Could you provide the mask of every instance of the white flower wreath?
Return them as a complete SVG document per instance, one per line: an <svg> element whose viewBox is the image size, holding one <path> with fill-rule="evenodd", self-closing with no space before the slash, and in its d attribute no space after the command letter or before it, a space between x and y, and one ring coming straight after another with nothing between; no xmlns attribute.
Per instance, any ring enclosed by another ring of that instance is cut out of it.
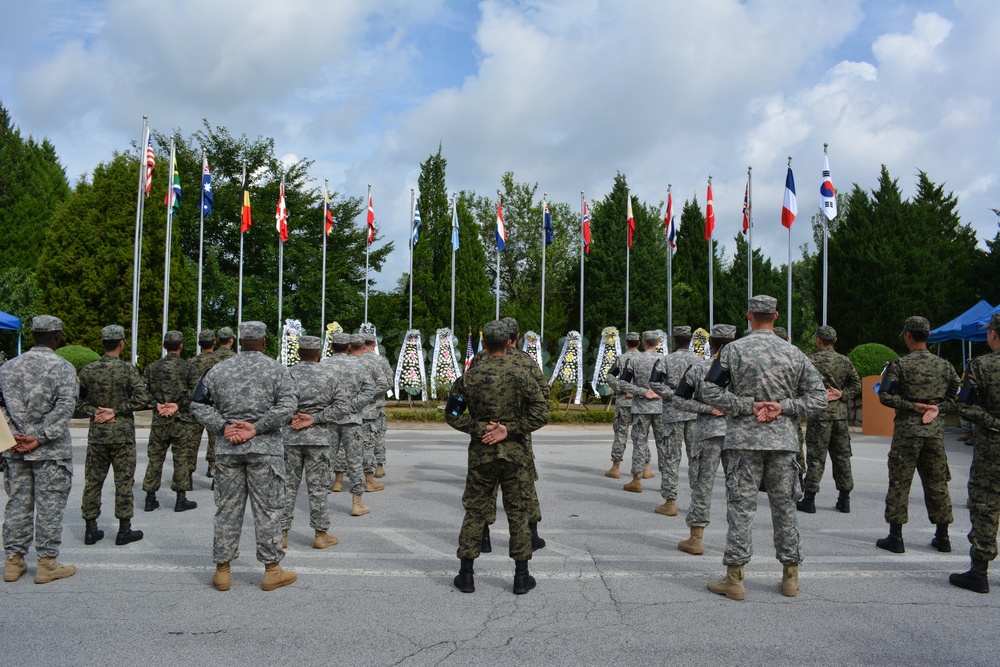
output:
<svg viewBox="0 0 1000 667"><path fill-rule="evenodd" d="M591 384L594 394L598 396L607 396L611 391L608 385L608 373L615 362L621 355L620 336L617 327L605 327L602 331L600 344L597 354L594 373Z"/></svg>
<svg viewBox="0 0 1000 667"><path fill-rule="evenodd" d="M423 401L427 401L427 387L421 336L419 330L408 330L405 336L397 362L394 389L397 397L402 397L401 390L412 396L420 395Z"/></svg>
<svg viewBox="0 0 1000 667"><path fill-rule="evenodd" d="M557 380L567 386L576 388L574 402L576 404L581 404L583 385L582 360L582 345L581 334L576 331L570 331L567 335L557 362L549 382L552 386Z"/></svg>
<svg viewBox="0 0 1000 667"><path fill-rule="evenodd" d="M436 397L438 388L448 390L462 373L457 358L453 336L450 328L441 328L436 331L430 376L430 395Z"/></svg>
<svg viewBox="0 0 1000 667"><path fill-rule="evenodd" d="M298 364L300 360L299 353L299 338L305 333L300 320L294 319L286 319L283 327L281 344L278 358L279 362L286 366L292 366Z"/></svg>

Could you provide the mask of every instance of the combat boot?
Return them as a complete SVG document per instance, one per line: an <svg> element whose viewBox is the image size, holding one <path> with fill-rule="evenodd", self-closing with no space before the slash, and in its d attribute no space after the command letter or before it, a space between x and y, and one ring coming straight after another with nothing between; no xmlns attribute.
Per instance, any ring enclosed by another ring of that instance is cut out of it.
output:
<svg viewBox="0 0 1000 667"><path fill-rule="evenodd" d="M799 589L798 568L797 564L793 565L784 565L781 587L782 594L788 597L796 597Z"/></svg>
<svg viewBox="0 0 1000 667"><path fill-rule="evenodd" d="M964 573L954 573L949 576L949 581L952 585L979 593L989 593L988 569L989 561L972 559L970 570Z"/></svg>
<svg viewBox="0 0 1000 667"><path fill-rule="evenodd" d="M92 545L104 538L104 531L98 528L96 519L88 519L86 522L85 534L84 541L85 545Z"/></svg>
<svg viewBox="0 0 1000 667"><path fill-rule="evenodd" d="M157 499L155 492L147 492L144 505L144 511L149 512L159 508L160 504Z"/></svg>
<svg viewBox="0 0 1000 667"><path fill-rule="evenodd" d="M656 513L667 516L677 516L678 512L675 499L669 497L665 502L654 509Z"/></svg>
<svg viewBox="0 0 1000 667"><path fill-rule="evenodd" d="M513 584L513 594L518 595L525 594L536 586L536 581L529 573L527 560L515 561L515 572Z"/></svg>
<svg viewBox="0 0 1000 667"><path fill-rule="evenodd" d="M745 594L745 590L743 582L744 578L744 565L727 565L727 575L723 579L714 581L708 583L707 588L712 592L720 595L724 595L730 599L739 601L744 600Z"/></svg>
<svg viewBox="0 0 1000 667"><path fill-rule="evenodd" d="M47 558L39 557L34 583L39 584L44 584L59 579L67 578L73 576L77 569L71 565L65 565L58 563L54 557Z"/></svg>
<svg viewBox="0 0 1000 667"><path fill-rule="evenodd" d="M209 478L214 478L214 471L213 466L209 463L206 473L206 477Z"/></svg>
<svg viewBox="0 0 1000 667"><path fill-rule="evenodd" d="M342 492L343 486L344 472L335 472L335 480L331 488L331 492Z"/></svg>
<svg viewBox="0 0 1000 667"><path fill-rule="evenodd" d="M362 495L353 495L353 502L351 512L350 511L351 516L361 516L370 512L370 508L366 505L362 503Z"/></svg>
<svg viewBox="0 0 1000 667"><path fill-rule="evenodd" d="M142 531L131 529L131 519L121 519L118 534L117 532L115 543L117 545L124 545L141 540L144 535Z"/></svg>
<svg viewBox="0 0 1000 667"><path fill-rule="evenodd" d="M692 526L690 529L690 538L678 542L678 550L694 555L700 555L704 554L703 541L704 527L700 526Z"/></svg>
<svg viewBox="0 0 1000 667"><path fill-rule="evenodd" d="M231 567L229 562L217 564L215 573L213 574L212 581L213 585L217 591L227 591L230 589L231 581Z"/></svg>
<svg viewBox="0 0 1000 667"><path fill-rule="evenodd" d="M531 534L531 547L533 552L544 548L546 544L545 540L538 536L537 522L529 522L528 526Z"/></svg>
<svg viewBox="0 0 1000 667"><path fill-rule="evenodd" d="M323 549L337 545L340 541L334 536L329 534L325 531L320 530L316 530L314 539L313 548L318 549Z"/></svg>
<svg viewBox="0 0 1000 667"><path fill-rule="evenodd" d="M7 556L5 563L4 582L15 582L28 571L23 556L19 554Z"/></svg>
<svg viewBox="0 0 1000 667"><path fill-rule="evenodd" d="M381 478L385 477L384 464L378 463L374 475L375 478Z"/></svg>
<svg viewBox="0 0 1000 667"><path fill-rule="evenodd" d="M371 492L378 491L384 489L385 485L379 482L375 481L373 472L365 472L366 486L366 491Z"/></svg>
<svg viewBox="0 0 1000 667"><path fill-rule="evenodd" d="M840 491L838 499L836 503L836 509L843 513L850 513L850 491Z"/></svg>
<svg viewBox="0 0 1000 667"><path fill-rule="evenodd" d="M475 591L474 580L474 559L469 559L463 558L461 561L460 569L454 580L454 586L464 593L472 593Z"/></svg>
<svg viewBox="0 0 1000 667"><path fill-rule="evenodd" d="M196 508L198 504L194 501L190 501L186 499L186 491L178 491L174 509L175 512L182 512Z"/></svg>
<svg viewBox="0 0 1000 667"><path fill-rule="evenodd" d="M655 477L655 473L651 469L648 462L647 462L642 473L642 479L651 479Z"/></svg>
<svg viewBox="0 0 1000 667"><path fill-rule="evenodd" d="M631 482L627 483L623 486L623 489L630 492L641 493L642 491L641 473L639 474L634 474Z"/></svg>
<svg viewBox="0 0 1000 667"><path fill-rule="evenodd" d="M952 552L948 529L948 524L937 524L936 534L931 543L932 547L936 548L939 552L948 553Z"/></svg>
<svg viewBox="0 0 1000 667"><path fill-rule="evenodd" d="M265 572L262 583L262 590L269 591L288 585L296 581L297 577L293 571L282 569L279 563L269 563L265 565Z"/></svg>
<svg viewBox="0 0 1000 667"><path fill-rule="evenodd" d="M607 470L604 474L604 476L615 479L620 479L620 461L613 461L611 468Z"/></svg>
<svg viewBox="0 0 1000 667"><path fill-rule="evenodd" d="M899 524L890 524L890 528L889 535L885 538L878 539L876 542L876 547L895 553L904 553L905 549L901 530L903 525Z"/></svg>
<svg viewBox="0 0 1000 667"><path fill-rule="evenodd" d="M288 534L288 530L282 530L282 548L287 550L288 546L287 538Z"/></svg>
<svg viewBox="0 0 1000 667"><path fill-rule="evenodd" d="M489 524L485 524L481 540L481 544L480 553L491 553L492 551L491 538L489 528Z"/></svg>
<svg viewBox="0 0 1000 667"><path fill-rule="evenodd" d="M805 492L803 498L795 504L799 511L812 514L816 513L815 498L815 492Z"/></svg>

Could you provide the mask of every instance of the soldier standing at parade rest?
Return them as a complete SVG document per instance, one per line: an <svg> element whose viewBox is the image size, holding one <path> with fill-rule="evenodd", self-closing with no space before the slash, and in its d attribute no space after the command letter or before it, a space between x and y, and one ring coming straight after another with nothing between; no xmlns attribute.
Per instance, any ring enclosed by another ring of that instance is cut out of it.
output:
<svg viewBox="0 0 1000 667"><path fill-rule="evenodd" d="M466 511L460 534L457 555L462 564L453 584L466 594L474 592L474 560L479 556L483 530L490 515L495 514L497 487L502 491L504 508L508 518L510 537L509 553L516 565L512 592L523 595L536 585L528 570L528 562L532 552L528 500L532 483L532 456L525 437L548 422L547 403L537 383L526 370L511 362L507 355L509 331L501 322L491 321L483 327L483 338L488 354L456 381L451 390L445 412L446 421L454 428L470 435L467 479L462 503Z"/></svg>
<svg viewBox="0 0 1000 667"><path fill-rule="evenodd" d="M614 363L608 372L608 383L615 394L615 411L613 425L612 466L604 473L607 478L620 479L620 464L623 459L631 424L631 407L632 395L623 390L618 379L623 368L627 365L630 358L639 355L640 337L638 332L628 332L625 337L626 351Z"/></svg>
<svg viewBox="0 0 1000 667"><path fill-rule="evenodd" d="M144 377L150 401L147 407L153 408L148 448L148 462L142 488L146 493L144 511L152 511L160 506L155 493L160 488L164 461L168 449L172 449L174 467L171 488L176 493L175 512L181 512L197 508L197 503L186 498L186 492L192 488L191 477L195 468L201 429L190 410L191 395L199 380L198 372L194 365L180 356L183 349L183 334L179 331L167 331L162 343L167 355L145 367Z"/></svg>
<svg viewBox="0 0 1000 667"><path fill-rule="evenodd" d="M98 528L97 521L101 511L101 492L110 467L114 468L115 500L115 515L119 522L119 530L115 541L117 545L125 545L142 539L144 532L131 529L131 520L134 514L134 500L133 491L136 466L136 447L134 411L145 407L150 400L142 379L135 367L120 358L124 348L124 328L118 325L109 325L100 330L105 353L101 358L83 367L79 373L80 390L77 410L90 417L85 468L85 478L81 511L86 525L84 543L91 546L104 537L104 532Z"/></svg>
<svg viewBox="0 0 1000 667"><path fill-rule="evenodd" d="M364 334L350 334L350 341L351 357L355 358L366 368L376 384L376 393L362 411L362 426L361 433L363 448L363 465L366 487L366 491L371 492L379 491L385 488L384 484L375 480L374 475L376 467L375 454L375 444L377 437L379 416L378 395L383 397L391 385L393 380L392 376L385 373L382 365L378 362L373 354L365 355Z"/></svg>
<svg viewBox="0 0 1000 667"><path fill-rule="evenodd" d="M225 359L215 354L215 348L217 341L215 332L211 330L206 330L199 333L198 338L198 343L201 350L199 355L190 361L196 367L199 380L210 367ZM212 478L214 473L213 469L215 458L215 434L209 431L206 455L206 462L208 466L205 476ZM198 442L200 447L201 437L199 433Z"/></svg>
<svg viewBox="0 0 1000 667"><path fill-rule="evenodd" d="M655 331L645 331L642 336L645 351L639 355L629 359L618 378L620 387L633 396L631 409L633 454L631 467L632 481L623 486L624 490L637 493L642 493L642 479L654 477L649 467L650 454L648 444L649 431L652 426L654 441L658 444L664 436L664 428L662 420L662 398L649 386L653 369L663 356L656 349L658 337Z"/></svg>
<svg viewBox="0 0 1000 667"><path fill-rule="evenodd" d="M296 573L281 569L280 562L284 556L281 535L281 523L285 497L285 469L282 427L288 424L297 406L297 393L288 369L263 353L266 346L266 326L257 320L240 323L240 354L208 370L197 387L192 402L192 411L202 424L225 439L218 442L215 476L215 500L217 508L214 521L213 561L217 564L212 583L219 592L229 590L231 582L231 562L239 557L239 545L246 504L249 496L255 527L257 561L266 564L261 588L267 592L296 581Z"/></svg>
<svg viewBox="0 0 1000 667"><path fill-rule="evenodd" d="M700 359L689 367L684 374L672 402L675 408L696 414L697 418L688 453L689 477L691 489L691 504L685 521L690 530L689 538L678 543L678 550L695 555L702 555L704 529L710 524L711 495L723 448L727 426L724 414L717 409L700 401L705 375L713 363L713 359ZM710 346L717 358L720 351L736 337L736 327L725 324L716 324L711 329ZM691 397L686 399L683 394Z"/></svg>
<svg viewBox="0 0 1000 667"><path fill-rule="evenodd" d="M709 590L735 600L744 599L744 566L752 556L752 526L761 480L765 484L771 509L776 556L783 566L781 592L788 597L796 597L799 587L798 566L802 558L795 506L798 476L795 458L798 446L795 433L799 418L817 415L828 406L826 392L819 374L805 355L773 334L773 325L777 317L777 299L759 294L749 299L747 316L751 323L751 334L725 346L705 377L700 399L723 412L728 418L725 440L728 533L723 561L727 568L725 579L708 583Z"/></svg>
<svg viewBox="0 0 1000 667"><path fill-rule="evenodd" d="M214 350L213 355L219 358L220 362L236 356L237 352L233 349L235 334L231 327L223 327L218 330L216 335L218 342L218 347Z"/></svg>
<svg viewBox="0 0 1000 667"><path fill-rule="evenodd" d="M909 493L915 470L919 473L924 490L925 503L929 519L936 527L936 533L930 545L942 552L951 552L948 527L953 521L952 505L947 484L951 478L943 441L943 418L939 417L939 411L955 410L953 399L961 383L953 365L928 351L926 342L930 334L930 323L925 317L911 316L905 320L903 334L909 353L890 362L884 370L879 389L879 399L882 404L895 409L894 429L888 457L889 486L886 498L885 519L890 525L889 535L876 541L877 547L896 553L903 553L905 548L902 536L902 525L908 522Z"/></svg>
<svg viewBox="0 0 1000 667"><path fill-rule="evenodd" d="M679 489L679 473L682 445L689 462L689 485L694 486L693 470L690 464L696 424L698 417L695 413L677 409L673 404L673 395L685 371L693 365L699 364L704 360L689 348L691 340L691 326L675 326L673 332L675 347L674 352L665 355L658 367L663 376L663 383L651 383L651 387L662 397L662 416L664 435L658 442L658 462L661 475L661 494L665 503L655 508L655 512L668 516L677 516L676 501Z"/></svg>
<svg viewBox="0 0 1000 667"><path fill-rule="evenodd" d="M56 561L61 543L63 515L72 481L72 437L68 428L78 399L78 386L74 366L54 353L61 343L63 326L60 318L41 314L32 319L33 348L0 366L0 407L16 440L13 448L3 452L4 482L8 498L4 515L3 538L6 555L4 582L16 582L27 570L24 560L33 537L39 559L34 583L44 583L72 576L76 570L72 565L63 565Z"/></svg>
<svg viewBox="0 0 1000 667"><path fill-rule="evenodd" d="M386 458L385 437L387 430L386 401L386 392L381 392L375 396L378 418L376 424L376 434L374 448L374 454L376 465L374 477L381 478L385 476L385 467ZM377 339L374 333L364 333L365 355L371 355L381 368L382 373L391 384L394 377L394 373L388 361L382 356L375 353Z"/></svg>
<svg viewBox="0 0 1000 667"><path fill-rule="evenodd" d="M351 516L361 516L370 512L370 508L361 501L367 486L363 470L362 411L372 400L378 387L366 365L361 362L358 357L347 354L350 338L347 333L334 333L331 342L332 354L321 363L331 368L337 378L337 383L344 387L348 394L355 397L354 403L358 409L337 419L331 426L332 439L329 454L335 474L332 492L342 492L344 472L347 471L351 484L352 503Z"/></svg>
<svg viewBox="0 0 1000 667"><path fill-rule="evenodd" d="M822 377L826 387L829 404L827 409L807 422L806 445L808 466L804 487L804 498L797 503L797 508L807 513L815 513L815 496L819 491L828 451L831 461L835 485L839 492L836 508L843 513L850 513L850 493L854 487L851 465L851 446L847 420L847 404L861 394L862 384L853 363L845 356L834 351L837 335L834 328L825 325L818 328L815 334L818 351L808 356Z"/></svg>

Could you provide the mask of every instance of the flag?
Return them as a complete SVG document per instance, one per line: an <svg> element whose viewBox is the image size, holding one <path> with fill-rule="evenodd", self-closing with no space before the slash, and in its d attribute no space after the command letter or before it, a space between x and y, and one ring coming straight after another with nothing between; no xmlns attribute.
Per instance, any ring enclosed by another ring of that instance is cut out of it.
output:
<svg viewBox="0 0 1000 667"><path fill-rule="evenodd" d="M676 230L675 217L673 213L672 193L668 192L668 197L666 211L664 219L668 242L671 249L676 249L676 238L677 234Z"/></svg>
<svg viewBox="0 0 1000 667"><path fill-rule="evenodd" d="M543 223L545 234L545 245L547 246L552 243L552 235L553 233L551 217L547 201L543 205Z"/></svg>
<svg viewBox="0 0 1000 667"><path fill-rule="evenodd" d="M369 246L373 243L375 236L375 220L373 208L373 200L369 190L369 197L367 217L367 241Z"/></svg>
<svg viewBox="0 0 1000 667"><path fill-rule="evenodd" d="M284 183L282 182L280 186L279 201L277 206L275 215L276 219L276 229L282 242L287 242L288 238L288 230L287 226L288 212L286 207Z"/></svg>
<svg viewBox="0 0 1000 667"><path fill-rule="evenodd" d="M181 197L181 186L178 171L175 164L173 172L172 183L165 197L164 204L172 209L172 214L176 215L176 214L179 209Z"/></svg>
<svg viewBox="0 0 1000 667"><path fill-rule="evenodd" d="M789 165L787 172L782 213L781 218L781 224L790 230L791 227L797 214L797 205L795 188L792 170Z"/></svg>
<svg viewBox="0 0 1000 667"><path fill-rule="evenodd" d="M324 199L325 221L325 233L327 236L331 232L334 222L331 203L329 199L329 194L328 189L324 188Z"/></svg>
<svg viewBox="0 0 1000 667"><path fill-rule="evenodd" d="M711 183L709 182L707 190L707 197L705 229L705 240L707 241L711 240L715 225L715 217L713 197Z"/></svg>
<svg viewBox="0 0 1000 667"><path fill-rule="evenodd" d="M506 233L503 217L502 205L498 198L497 214L497 218L495 231L495 235L498 251L502 251L505 249Z"/></svg>
<svg viewBox="0 0 1000 667"><path fill-rule="evenodd" d="M828 220L832 220L837 214L837 204L835 196L835 190L832 183L831 174L829 166L828 156L824 153L824 166L822 176L823 180L820 189L822 209Z"/></svg>
<svg viewBox="0 0 1000 667"><path fill-rule="evenodd" d="M483 333L481 329L479 332L479 339L477 352L482 351L483 347Z"/></svg>
<svg viewBox="0 0 1000 667"><path fill-rule="evenodd" d="M241 234L246 232L251 228L252 222L249 189L249 176L244 167L243 180L242 184L243 198L241 213L241 223L240 230Z"/></svg>
<svg viewBox="0 0 1000 667"><path fill-rule="evenodd" d="M202 200L202 215L207 216L211 213L213 204L213 196L211 176L206 158L203 163Z"/></svg>
<svg viewBox="0 0 1000 667"><path fill-rule="evenodd" d="M417 201L414 201L414 207L412 216L411 231L411 236L412 246L417 245L422 224Z"/></svg>
<svg viewBox="0 0 1000 667"><path fill-rule="evenodd" d="M147 139L145 151L145 171L144 190L147 198L150 193L152 184L152 177L155 167L155 155L153 150L152 139L147 128Z"/></svg>
<svg viewBox="0 0 1000 667"><path fill-rule="evenodd" d="M471 328L468 333L468 339L465 357L465 363L464 365L465 371L468 371L472 363L474 355L473 342L473 334Z"/></svg>
<svg viewBox="0 0 1000 667"><path fill-rule="evenodd" d="M743 213L742 230L745 236L752 225L750 215L749 192L749 180L746 185L742 211Z"/></svg>
<svg viewBox="0 0 1000 667"><path fill-rule="evenodd" d="M586 200L583 200L582 226L582 230L584 249L585 254L589 254L591 246L591 241L590 218Z"/></svg>
<svg viewBox="0 0 1000 667"><path fill-rule="evenodd" d="M459 221L457 215L457 205L453 204L453 218L452 237L453 253L459 249Z"/></svg>
<svg viewBox="0 0 1000 667"><path fill-rule="evenodd" d="M628 194L627 211L628 243L628 248L631 248L633 243L633 238L635 231L635 224L631 202L631 196Z"/></svg>

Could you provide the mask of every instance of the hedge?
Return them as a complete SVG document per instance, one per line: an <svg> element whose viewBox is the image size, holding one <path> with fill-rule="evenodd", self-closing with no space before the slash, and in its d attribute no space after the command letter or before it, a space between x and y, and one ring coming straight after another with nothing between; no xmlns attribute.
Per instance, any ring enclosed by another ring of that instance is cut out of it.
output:
<svg viewBox="0 0 1000 667"><path fill-rule="evenodd" d="M890 348L884 345L876 343L867 343L855 347L847 356L854 365L860 377L872 376L881 374L885 363L898 358L898 354Z"/></svg>

